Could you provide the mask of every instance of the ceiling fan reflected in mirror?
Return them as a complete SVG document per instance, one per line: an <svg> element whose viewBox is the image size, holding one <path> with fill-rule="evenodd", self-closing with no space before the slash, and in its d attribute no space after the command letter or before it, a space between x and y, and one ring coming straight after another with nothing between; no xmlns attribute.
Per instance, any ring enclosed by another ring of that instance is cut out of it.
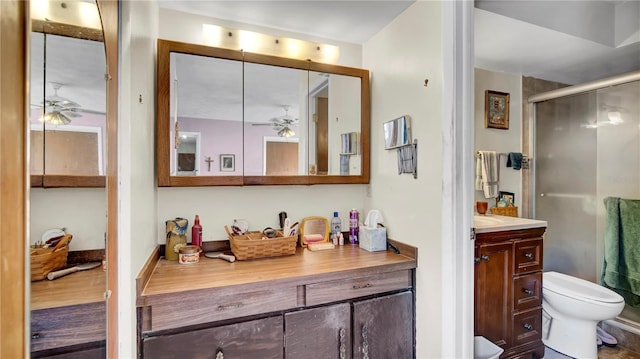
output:
<svg viewBox="0 0 640 359"><path fill-rule="evenodd" d="M38 121L56 126L61 125L66 125L71 122L71 118L80 117L84 113L105 115L105 112L96 111L82 108L80 104L66 98L59 96L58 92L61 88L63 84L51 82L50 84L54 91L53 95L45 97L44 104L34 105L36 107L42 108L44 105L45 112L38 117Z"/></svg>
<svg viewBox="0 0 640 359"><path fill-rule="evenodd" d="M251 125L256 126L272 126L275 131L277 131L278 136L288 138L296 135L292 127L298 126L299 119L289 116L288 112L291 106L286 105L282 107L285 111L285 116L276 117L271 119L266 123L255 123Z"/></svg>

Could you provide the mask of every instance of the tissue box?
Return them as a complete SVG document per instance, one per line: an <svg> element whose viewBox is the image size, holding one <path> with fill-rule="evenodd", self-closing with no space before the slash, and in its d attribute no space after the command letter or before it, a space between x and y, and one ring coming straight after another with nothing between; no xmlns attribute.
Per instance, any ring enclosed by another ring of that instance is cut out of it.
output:
<svg viewBox="0 0 640 359"><path fill-rule="evenodd" d="M387 250L387 243L386 228L374 228L370 227L360 226L359 229L359 247L368 251L383 251Z"/></svg>

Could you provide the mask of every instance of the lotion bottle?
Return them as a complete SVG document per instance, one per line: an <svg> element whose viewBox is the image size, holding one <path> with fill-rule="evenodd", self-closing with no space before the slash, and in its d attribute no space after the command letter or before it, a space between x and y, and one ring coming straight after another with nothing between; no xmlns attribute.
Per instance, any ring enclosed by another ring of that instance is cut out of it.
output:
<svg viewBox="0 0 640 359"><path fill-rule="evenodd" d="M199 247L200 249L200 256L202 256L202 227L200 224L198 215L195 216L194 224L192 227L192 240L191 244Z"/></svg>

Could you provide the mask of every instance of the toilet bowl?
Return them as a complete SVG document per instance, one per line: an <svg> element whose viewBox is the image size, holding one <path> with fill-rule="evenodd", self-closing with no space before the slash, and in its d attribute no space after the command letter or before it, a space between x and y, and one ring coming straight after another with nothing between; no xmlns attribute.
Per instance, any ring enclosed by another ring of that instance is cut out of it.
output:
<svg viewBox="0 0 640 359"><path fill-rule="evenodd" d="M543 313L542 340L544 345L562 354L581 359L597 358L597 340L596 327L599 321L610 319L618 315L624 307L624 300L620 295L609 289L591 282L557 272L543 272Z"/></svg>

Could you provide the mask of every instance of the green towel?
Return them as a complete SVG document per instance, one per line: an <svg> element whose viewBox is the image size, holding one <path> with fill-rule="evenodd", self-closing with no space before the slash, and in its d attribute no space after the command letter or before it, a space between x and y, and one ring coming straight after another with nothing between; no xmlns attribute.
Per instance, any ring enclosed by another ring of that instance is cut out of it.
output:
<svg viewBox="0 0 640 359"><path fill-rule="evenodd" d="M606 212L606 224L604 240L604 256L602 276L601 280L603 285L614 290L624 297L627 304L636 307L640 307L640 200L631 200L614 197L606 197L604 201Z"/></svg>

